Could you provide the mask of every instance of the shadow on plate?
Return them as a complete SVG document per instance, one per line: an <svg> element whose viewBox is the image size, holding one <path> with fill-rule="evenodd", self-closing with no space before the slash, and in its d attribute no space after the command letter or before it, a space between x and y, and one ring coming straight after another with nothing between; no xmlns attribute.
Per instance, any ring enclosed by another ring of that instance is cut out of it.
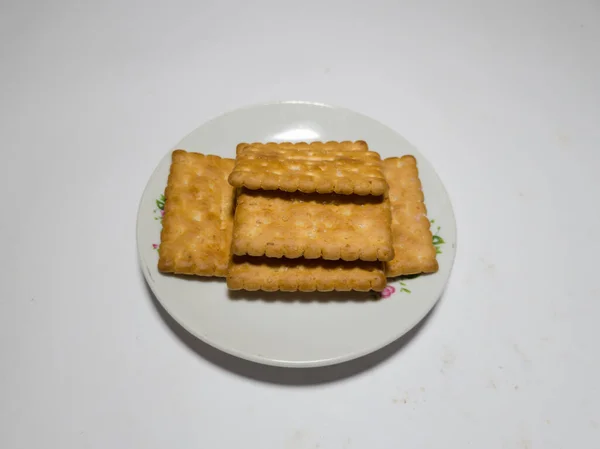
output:
<svg viewBox="0 0 600 449"><path fill-rule="evenodd" d="M296 292L277 292L276 296L271 293L262 291L247 291L243 290L237 291L228 290L228 299L237 300L276 302L357 302L374 301L380 299L380 295L372 292L357 292L353 291L345 292L339 292L335 291L329 292L312 292L308 293Z"/></svg>
<svg viewBox="0 0 600 449"><path fill-rule="evenodd" d="M204 284L213 283L217 283L224 284L226 279L219 277L208 277L192 275L182 274L165 273L161 273L161 276L173 278L184 281L188 282L197 283L206 283Z"/></svg>
<svg viewBox="0 0 600 449"><path fill-rule="evenodd" d="M265 365L233 356L213 347L192 335L180 325L169 315L156 298L146 282L143 282L149 296L159 315L171 331L191 350L204 359L223 369L243 377L267 383L301 386L314 385L339 381L365 372L388 359L409 344L427 324L434 312L439 301L427 315L414 327L400 338L378 350L359 358L333 365L321 367L303 368L290 368Z"/></svg>

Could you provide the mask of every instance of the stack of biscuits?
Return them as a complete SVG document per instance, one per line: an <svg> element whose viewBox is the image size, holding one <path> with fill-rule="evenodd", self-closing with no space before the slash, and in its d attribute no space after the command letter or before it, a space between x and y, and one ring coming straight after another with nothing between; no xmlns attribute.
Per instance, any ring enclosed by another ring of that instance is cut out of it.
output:
<svg viewBox="0 0 600 449"><path fill-rule="evenodd" d="M288 143L241 143L236 147L236 160L180 150L174 150L167 186L158 267L161 272L192 275L226 277L228 289L235 290L294 291L382 291L386 284L386 277L433 272L438 268L415 158L411 156L395 157L384 160L363 141Z"/></svg>

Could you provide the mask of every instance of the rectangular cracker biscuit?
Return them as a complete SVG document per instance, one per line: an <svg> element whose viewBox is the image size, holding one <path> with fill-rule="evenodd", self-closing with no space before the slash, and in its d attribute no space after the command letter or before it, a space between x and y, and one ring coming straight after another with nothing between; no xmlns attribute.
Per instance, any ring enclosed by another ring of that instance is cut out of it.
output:
<svg viewBox="0 0 600 449"><path fill-rule="evenodd" d="M279 191L270 191L242 189L238 196L234 222L232 253L236 255L264 256L278 258L284 257L292 259L302 257L309 259L344 260L387 261L392 259L394 254L391 232L391 209L387 196L371 196L291 193Z"/></svg>
<svg viewBox="0 0 600 449"><path fill-rule="evenodd" d="M172 155L172 162L165 194L166 199L163 216L158 268L161 272L207 276L226 276L229 260L236 190L226 180L233 167L235 161L216 156L187 152L183 150L175 150Z"/></svg>
<svg viewBox="0 0 600 449"><path fill-rule="evenodd" d="M280 190L290 192L300 191L306 193L327 193L367 195L383 195L388 188L382 170L382 162L379 153L366 150L362 151L319 148L301 150L278 145L272 146L257 146L249 145L238 150L234 169L229 177L229 182L236 187L245 187L252 190Z"/></svg>
<svg viewBox="0 0 600 449"><path fill-rule="evenodd" d="M408 155L400 158L396 157L385 159L383 163L383 169L389 185L389 196L392 212L392 230L393 242L395 257L390 261L386 262L386 276L391 277L421 273L430 273L438 270L438 263L436 259L436 250L433 244L431 231L420 180L416 160L413 156Z"/></svg>
<svg viewBox="0 0 600 449"><path fill-rule="evenodd" d="M229 266L227 281L228 288L232 290L267 291L296 291L309 292L320 291L324 292L333 291L382 291L387 283L382 262L352 262L298 259L293 260L285 259L275 259L263 257L233 256Z"/></svg>
<svg viewBox="0 0 600 449"><path fill-rule="evenodd" d="M309 143L303 142L283 142L279 143L273 142L260 143L262 142L247 143L243 142L237 145L236 150L236 154L247 147L252 146L258 149L271 149L276 148L296 150L305 150L350 151L368 151L368 145L365 141L359 140L357 141L329 141L325 142L317 141Z"/></svg>

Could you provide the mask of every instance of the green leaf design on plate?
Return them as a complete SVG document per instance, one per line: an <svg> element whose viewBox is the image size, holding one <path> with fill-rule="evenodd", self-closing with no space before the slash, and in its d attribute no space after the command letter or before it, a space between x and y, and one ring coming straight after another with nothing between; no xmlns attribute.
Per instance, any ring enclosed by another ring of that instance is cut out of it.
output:
<svg viewBox="0 0 600 449"><path fill-rule="evenodd" d="M161 194L159 198L159 199L156 200L156 204L159 210L164 210L166 199L164 195L165 194Z"/></svg>
<svg viewBox="0 0 600 449"><path fill-rule="evenodd" d="M406 283L402 281L399 282L400 286L399 292L402 293L408 293L410 294L411 292L412 291L407 288L406 287ZM401 278L405 279L409 278L408 276L404 276ZM417 277L414 275L410 277L412 278Z"/></svg>
<svg viewBox="0 0 600 449"><path fill-rule="evenodd" d="M153 210L153 212L156 216L155 215L154 219L160 221L162 224L162 218L163 218L166 199L164 195L165 194L161 194L158 199L155 200L155 205L156 203L157 208Z"/></svg>
<svg viewBox="0 0 600 449"><path fill-rule="evenodd" d="M439 235L434 235L432 239L433 240L433 244L436 245L444 244L445 242L442 237L438 236Z"/></svg>
<svg viewBox="0 0 600 449"><path fill-rule="evenodd" d="M432 242L436 250L436 254L442 254L441 247L443 245L446 243L445 241L439 234L441 227L439 226L438 225L435 231L432 236ZM434 225L435 221L433 218L430 222Z"/></svg>

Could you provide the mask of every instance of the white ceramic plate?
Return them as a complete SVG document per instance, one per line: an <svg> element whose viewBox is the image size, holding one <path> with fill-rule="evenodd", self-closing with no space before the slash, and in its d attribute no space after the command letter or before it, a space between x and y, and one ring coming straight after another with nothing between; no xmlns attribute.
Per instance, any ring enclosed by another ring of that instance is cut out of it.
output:
<svg viewBox="0 0 600 449"><path fill-rule="evenodd" d="M429 215L440 251L438 258L440 269L434 274L390 282L382 294L349 293L291 294L255 292L229 292L223 279L164 276L157 271L158 253L155 248L159 243L161 226L160 215L161 200L169 172L171 151L164 157L151 177L141 199L137 222L137 243L142 270L150 287L166 311L189 332L211 345L233 355L260 363L292 367L320 366L346 361L379 349L406 333L428 313L441 295L449 277L455 254L456 225L450 201L444 186L427 160L400 135L377 121L349 110L305 102L287 102L248 107L225 114L199 127L173 148L234 158L236 144L243 141L267 141L366 140L371 149L381 154L382 158L410 154L417 158Z"/></svg>

